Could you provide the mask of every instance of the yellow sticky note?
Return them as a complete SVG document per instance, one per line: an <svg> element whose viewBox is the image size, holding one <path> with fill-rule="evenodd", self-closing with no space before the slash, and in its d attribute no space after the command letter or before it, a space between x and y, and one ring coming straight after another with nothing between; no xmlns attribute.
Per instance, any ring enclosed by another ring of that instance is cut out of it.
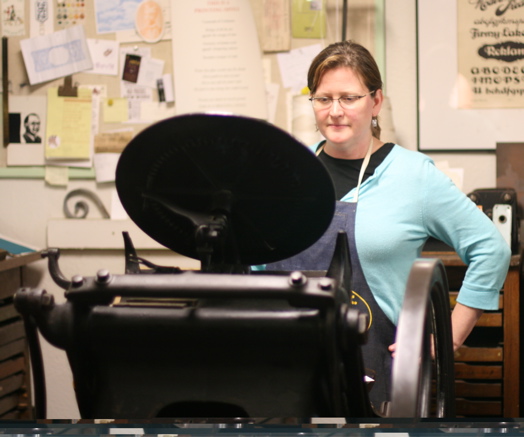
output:
<svg viewBox="0 0 524 437"><path fill-rule="evenodd" d="M103 109L103 118L104 122L109 123L119 123L123 122L128 121L129 117L128 112L128 100L125 98L116 98L112 97L110 98L105 98L102 103Z"/></svg>
<svg viewBox="0 0 524 437"><path fill-rule="evenodd" d="M91 151L91 131L92 109L92 93L90 89L78 88L78 97L59 97L57 88L50 88L48 91L48 103L47 124L45 148L45 156L49 159L89 159Z"/></svg>

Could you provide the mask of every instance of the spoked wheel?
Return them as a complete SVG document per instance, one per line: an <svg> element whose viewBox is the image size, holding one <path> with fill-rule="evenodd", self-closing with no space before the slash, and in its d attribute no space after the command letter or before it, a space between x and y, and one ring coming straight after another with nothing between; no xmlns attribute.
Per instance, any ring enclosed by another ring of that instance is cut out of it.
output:
<svg viewBox="0 0 524 437"><path fill-rule="evenodd" d="M387 417L429 417L431 412L432 388L433 372L436 383L435 400L435 417L455 417L454 364L448 286L444 266L439 259L418 259L414 263L409 277L396 335L396 353L393 361L391 401L387 413ZM435 361L433 366L431 354L431 334L433 334Z"/></svg>

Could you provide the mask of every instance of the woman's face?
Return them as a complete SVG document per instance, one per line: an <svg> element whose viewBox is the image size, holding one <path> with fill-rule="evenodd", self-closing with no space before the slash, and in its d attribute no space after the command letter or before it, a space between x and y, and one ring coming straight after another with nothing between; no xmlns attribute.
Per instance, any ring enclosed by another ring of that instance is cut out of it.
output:
<svg viewBox="0 0 524 437"><path fill-rule="evenodd" d="M327 97L335 99L348 96L365 96L355 100L347 107L343 107L338 100L334 100L329 108L314 108L315 117L318 128L330 146L341 151L346 151L369 145L371 137L371 121L373 117L378 115L383 99L381 90L377 90L375 94L367 94L375 90L369 90L350 67L339 67L328 71L324 74L313 97Z"/></svg>

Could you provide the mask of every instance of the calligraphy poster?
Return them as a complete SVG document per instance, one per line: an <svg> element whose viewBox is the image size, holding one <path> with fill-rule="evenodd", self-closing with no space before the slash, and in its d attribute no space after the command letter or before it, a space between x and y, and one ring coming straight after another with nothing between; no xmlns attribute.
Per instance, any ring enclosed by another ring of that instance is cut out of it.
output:
<svg viewBox="0 0 524 437"><path fill-rule="evenodd" d="M197 112L225 112L263 119L267 119L267 107L260 48L255 22L249 2L244 0L193 0L172 2L172 47L174 70L174 85L177 114Z"/></svg>
<svg viewBox="0 0 524 437"><path fill-rule="evenodd" d="M504 108L524 108L524 2L508 0L457 0L457 41L458 67L459 79L457 83L458 89L458 108L463 109Z"/></svg>

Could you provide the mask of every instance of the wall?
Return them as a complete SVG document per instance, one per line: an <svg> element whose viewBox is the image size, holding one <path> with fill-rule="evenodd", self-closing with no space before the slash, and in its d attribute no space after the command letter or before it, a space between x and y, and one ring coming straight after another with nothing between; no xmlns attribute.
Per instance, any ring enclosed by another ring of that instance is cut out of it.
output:
<svg viewBox="0 0 524 437"><path fill-rule="evenodd" d="M416 123L415 0L386 0L386 88L393 107L393 119L399 143L410 149L416 149ZM93 180L73 180L67 189L47 186L42 179L0 179L0 232L40 247L47 247L46 230L48 219L63 217L62 202L67 192L76 188L84 188L96 190L106 205L110 203L110 187L98 186ZM48 388L48 417L70 419L79 418L74 395L71 374L64 353L43 342L43 348ZM96 251L81 251L69 250L62 253L60 265L66 278L76 274L93 276L99 268L107 268L114 273L122 273L124 268L123 252L118 250ZM432 156L437 160L448 159L451 167L463 167L465 171L464 191L479 187L495 186L495 155L483 154L440 154ZM39 261L28 269L27 276L30 285L43 288L54 294L59 302L63 300L63 290L56 286L48 275L45 261ZM160 264L177 265L183 268L195 267L195 261L183 259L166 251L143 251L140 255Z"/></svg>

